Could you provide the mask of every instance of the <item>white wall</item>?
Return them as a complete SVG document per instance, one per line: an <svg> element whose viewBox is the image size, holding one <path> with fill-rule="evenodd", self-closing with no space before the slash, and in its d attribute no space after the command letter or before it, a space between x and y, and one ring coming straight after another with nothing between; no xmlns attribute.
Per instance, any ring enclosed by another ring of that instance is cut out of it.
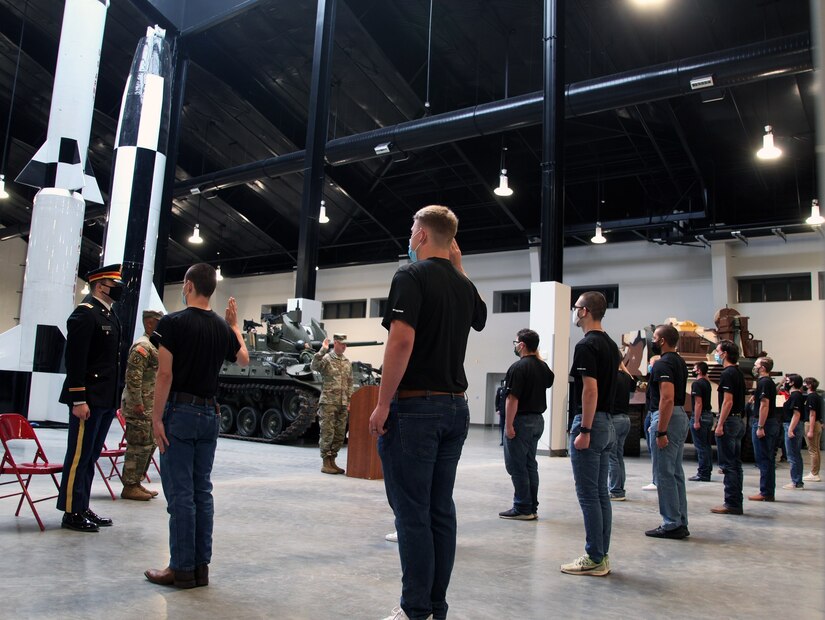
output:
<svg viewBox="0 0 825 620"><path fill-rule="evenodd" d="M18 324L24 276L27 247L27 243L18 237L0 242L0 293L0 333L5 332Z"/></svg>

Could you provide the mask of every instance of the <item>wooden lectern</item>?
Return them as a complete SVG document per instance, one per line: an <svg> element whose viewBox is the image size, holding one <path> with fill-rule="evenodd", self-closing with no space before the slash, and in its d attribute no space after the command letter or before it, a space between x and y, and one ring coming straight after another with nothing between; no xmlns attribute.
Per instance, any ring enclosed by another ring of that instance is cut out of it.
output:
<svg viewBox="0 0 825 620"><path fill-rule="evenodd" d="M383 474L381 464L377 449L377 435L371 435L369 431L369 419L378 401L379 386L368 385L362 387L352 395L350 405L349 428L346 475L350 477L369 479L383 479Z"/></svg>

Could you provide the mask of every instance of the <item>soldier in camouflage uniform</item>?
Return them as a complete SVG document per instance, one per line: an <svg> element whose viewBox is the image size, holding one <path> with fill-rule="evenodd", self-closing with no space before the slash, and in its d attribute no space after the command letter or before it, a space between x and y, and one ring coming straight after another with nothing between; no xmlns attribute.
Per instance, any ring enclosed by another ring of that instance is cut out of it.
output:
<svg viewBox="0 0 825 620"><path fill-rule="evenodd" d="M321 350L314 355L311 364L312 370L320 372L323 379L323 387L319 403L320 436L319 445L323 463L321 471L328 474L341 474L345 471L335 463L335 459L344 439L346 428L350 398L353 391L353 383L351 363L344 355L347 346L345 334L333 334L333 350L328 353L329 341L325 338Z"/></svg>
<svg viewBox="0 0 825 620"><path fill-rule="evenodd" d="M129 352L126 373L126 383L122 397L121 410L126 421L126 439L127 445L122 476L124 487L120 497L127 499L146 501L158 495L157 491L148 490L140 484L148 469L155 446L152 425L152 415L156 376L158 365L158 350L149 340L163 314L155 310L145 310L143 314L144 334L134 342Z"/></svg>

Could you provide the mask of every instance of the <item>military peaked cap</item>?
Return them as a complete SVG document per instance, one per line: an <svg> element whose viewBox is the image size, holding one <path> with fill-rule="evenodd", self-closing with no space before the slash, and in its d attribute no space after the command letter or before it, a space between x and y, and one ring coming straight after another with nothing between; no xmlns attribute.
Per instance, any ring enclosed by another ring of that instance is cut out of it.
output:
<svg viewBox="0 0 825 620"><path fill-rule="evenodd" d="M112 279L119 285L123 285L123 282L121 278L121 264L112 264L89 271L85 280L90 283L104 279Z"/></svg>

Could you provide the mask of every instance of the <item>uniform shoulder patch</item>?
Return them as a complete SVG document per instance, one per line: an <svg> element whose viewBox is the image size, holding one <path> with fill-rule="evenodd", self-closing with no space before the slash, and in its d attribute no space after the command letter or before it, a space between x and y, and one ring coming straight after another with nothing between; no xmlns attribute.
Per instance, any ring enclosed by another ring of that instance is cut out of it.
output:
<svg viewBox="0 0 825 620"><path fill-rule="evenodd" d="M79 304L79 306L86 307L90 309L92 309L95 307L91 304L86 302L83 302Z"/></svg>
<svg viewBox="0 0 825 620"><path fill-rule="evenodd" d="M134 350L142 356L144 357L148 357L149 353L148 352L143 346L139 345L137 345Z"/></svg>

